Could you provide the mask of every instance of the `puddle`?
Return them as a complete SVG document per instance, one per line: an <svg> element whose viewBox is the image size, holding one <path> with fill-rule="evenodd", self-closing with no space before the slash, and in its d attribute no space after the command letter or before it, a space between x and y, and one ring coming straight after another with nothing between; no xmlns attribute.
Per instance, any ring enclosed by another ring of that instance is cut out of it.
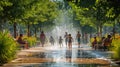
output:
<svg viewBox="0 0 120 67"><path fill-rule="evenodd" d="M85 50L54 50L56 51L52 50L54 51L44 52L40 52L32 57L41 58L59 58L57 57L62 58L95 58L95 56L87 52L89 51Z"/></svg>
<svg viewBox="0 0 120 67"><path fill-rule="evenodd" d="M51 50L47 52L40 52L35 55L34 55L29 58L20 59L22 60L18 62L21 63L38 63L36 64L23 65L22 67L110 67L110 63L106 60L102 59L97 59L96 55L90 52L93 52L89 50Z"/></svg>
<svg viewBox="0 0 120 67"><path fill-rule="evenodd" d="M109 67L109 65L105 65L95 64L81 64L69 63L48 63L50 62L46 63L48 62L40 64L33 65L23 66L24 67Z"/></svg>
<svg viewBox="0 0 120 67"><path fill-rule="evenodd" d="M12 63L14 64L18 64L18 66L23 67L113 67L110 61L106 60L105 57L104 58L101 54L100 56L99 53L95 52L92 50L73 49L71 50L66 49L63 49L59 50L51 50L43 52L35 52L35 54L28 56L30 57L25 57L21 58L18 60Z"/></svg>

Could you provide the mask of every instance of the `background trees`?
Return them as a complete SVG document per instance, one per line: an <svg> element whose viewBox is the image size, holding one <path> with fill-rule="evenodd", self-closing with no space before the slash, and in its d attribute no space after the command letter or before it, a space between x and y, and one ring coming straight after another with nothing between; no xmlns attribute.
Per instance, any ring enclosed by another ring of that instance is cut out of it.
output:
<svg viewBox="0 0 120 67"><path fill-rule="evenodd" d="M18 33L18 31L17 26L20 25L26 25L27 27L28 36L30 36L30 29L31 25L36 25L40 23L46 22L53 23L50 21L54 21L52 20L57 16L56 12L57 14L57 7L56 3L48 0L18 0L20 1L16 0L1 0L0 3L0 16L1 26L0 26L3 31L3 27L2 25L6 23L9 24L10 22L12 26L13 24L14 33L14 37L16 37Z"/></svg>
<svg viewBox="0 0 120 67"><path fill-rule="evenodd" d="M10 61L15 58L16 52L17 51L19 46L14 39L15 38L19 35L18 34L22 33L23 34L27 33L27 35L28 37L24 36L24 40L25 38L26 40L29 44L29 46L33 46L36 45L36 38L34 37L30 37L31 35L35 34L35 36L37 36L36 34L41 30L45 30L44 29L46 26L49 31L52 27L53 28L54 23L52 22L56 17L58 12L57 8L58 8L56 3L48 0L0 0L0 65L4 64L5 63ZM9 30L9 32L6 32L6 30ZM14 38L10 35L12 34L14 37Z"/></svg>
<svg viewBox="0 0 120 67"><path fill-rule="evenodd" d="M113 35L115 32L115 26L119 24L116 23L119 23L119 19L116 18L118 18L120 14L119 15L120 8L119 3L120 5L120 1L118 0L112 1L114 0L65 0L68 1L70 5L71 5L73 10L75 14L76 20L79 20L80 21L80 25L81 24L87 25L86 24L95 28L97 33L100 33L101 36L103 29L104 25L109 24L113 24Z"/></svg>

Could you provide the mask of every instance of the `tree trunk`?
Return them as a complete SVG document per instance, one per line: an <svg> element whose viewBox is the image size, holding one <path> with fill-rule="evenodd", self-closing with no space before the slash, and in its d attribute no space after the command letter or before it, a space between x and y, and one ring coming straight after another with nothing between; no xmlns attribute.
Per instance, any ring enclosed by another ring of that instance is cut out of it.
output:
<svg viewBox="0 0 120 67"><path fill-rule="evenodd" d="M35 33L35 37L37 37L37 32L36 27L34 33Z"/></svg>
<svg viewBox="0 0 120 67"><path fill-rule="evenodd" d="M15 21L13 25L14 29L14 38L18 37L17 36L17 31L16 33L17 28L15 27L17 27L17 23Z"/></svg>
<svg viewBox="0 0 120 67"><path fill-rule="evenodd" d="M102 24L100 24L99 29L99 36L102 37Z"/></svg>
<svg viewBox="0 0 120 67"><path fill-rule="evenodd" d="M42 26L40 26L40 33L42 30Z"/></svg>
<svg viewBox="0 0 120 67"><path fill-rule="evenodd" d="M115 40L115 23L114 21L113 30L113 34Z"/></svg>
<svg viewBox="0 0 120 67"><path fill-rule="evenodd" d="M27 36L30 37L30 25L28 21L27 28Z"/></svg>
<svg viewBox="0 0 120 67"><path fill-rule="evenodd" d="M75 3L78 4L78 0L75 0Z"/></svg>
<svg viewBox="0 0 120 67"><path fill-rule="evenodd" d="M3 22L4 21L0 20L0 32L4 31L3 30Z"/></svg>
<svg viewBox="0 0 120 67"><path fill-rule="evenodd" d="M97 32L96 36L98 36L99 30L99 26L97 26Z"/></svg>

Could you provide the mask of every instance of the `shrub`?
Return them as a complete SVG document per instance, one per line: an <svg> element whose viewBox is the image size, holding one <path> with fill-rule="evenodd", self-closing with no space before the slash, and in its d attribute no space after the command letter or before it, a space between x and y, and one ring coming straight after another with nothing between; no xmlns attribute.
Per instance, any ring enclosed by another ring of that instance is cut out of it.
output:
<svg viewBox="0 0 120 67"><path fill-rule="evenodd" d="M24 36L23 39L28 42L29 46L31 47L36 45L36 41L37 41L36 37L31 37L33 36L30 37Z"/></svg>
<svg viewBox="0 0 120 67"><path fill-rule="evenodd" d="M10 61L14 58L15 58L16 53L17 49L17 44L15 40L10 36L8 32L3 32L5 33L1 32L0 33L0 65Z"/></svg>
<svg viewBox="0 0 120 67"><path fill-rule="evenodd" d="M113 46L112 50L114 53L112 57L114 59L119 59L120 61L120 38L116 38L118 39L114 39L112 42L112 46Z"/></svg>

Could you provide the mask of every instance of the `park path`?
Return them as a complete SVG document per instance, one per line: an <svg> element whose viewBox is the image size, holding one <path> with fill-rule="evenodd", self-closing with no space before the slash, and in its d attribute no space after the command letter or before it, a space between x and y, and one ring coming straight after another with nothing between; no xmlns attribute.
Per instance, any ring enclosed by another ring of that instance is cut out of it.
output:
<svg viewBox="0 0 120 67"><path fill-rule="evenodd" d="M79 49L77 45L73 45L71 50L65 47L67 46L60 47L57 45L52 46L48 44L44 47L42 47L38 45L38 46L27 49L22 50L18 52L17 57L16 59L8 63L1 67L90 67L88 66L95 67L110 67L112 63L113 64L111 60L110 61L110 57L112 53L113 52L108 51L104 52L106 51L93 50L89 45L85 44L81 44L81 46Z"/></svg>

